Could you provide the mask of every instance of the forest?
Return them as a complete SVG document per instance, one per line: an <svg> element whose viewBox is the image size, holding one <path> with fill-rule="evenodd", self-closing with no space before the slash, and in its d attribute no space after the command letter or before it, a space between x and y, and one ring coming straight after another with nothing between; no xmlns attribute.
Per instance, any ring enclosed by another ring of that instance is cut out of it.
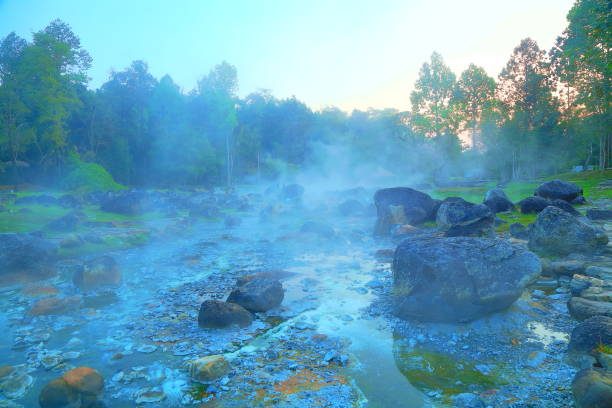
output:
<svg viewBox="0 0 612 408"><path fill-rule="evenodd" d="M75 189L94 186L98 189L113 189L118 184L137 187L162 187L172 185L228 186L265 179L272 180L306 169L323 168L338 155L350 170L364 165L394 174L419 174L421 183L441 183L453 177L464 176L505 181L523 179L577 169L604 169L610 166L611 153L610 12L606 1L578 1L568 15L568 24L551 50L542 49L529 37L519 43L496 79L474 63L461 73L453 73L439 53L432 52L430 61L424 62L409 99L413 108L409 112L392 109L345 112L332 106L315 111L296 97L277 99L270 90L263 89L238 98L239 74L231 63L223 61L202 75L195 89L185 91L175 84L170 74L155 79L145 61L137 60L123 70L113 72L99 89L88 89L88 71L93 59L69 25L58 19L34 34L29 41L11 32L0 43L0 183L5 184L35 184Z"/></svg>

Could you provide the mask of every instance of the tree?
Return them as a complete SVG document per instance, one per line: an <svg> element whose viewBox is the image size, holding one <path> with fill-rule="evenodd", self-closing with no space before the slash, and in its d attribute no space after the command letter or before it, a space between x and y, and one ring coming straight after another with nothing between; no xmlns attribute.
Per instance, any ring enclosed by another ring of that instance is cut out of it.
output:
<svg viewBox="0 0 612 408"><path fill-rule="evenodd" d="M467 70L462 73L459 80L456 85L454 100L458 110L466 120L467 126L471 128L471 147L476 148L476 137L478 126L482 116L483 111L490 105L495 93L496 84L494 79L488 76L484 69L473 64L470 64Z"/></svg>
<svg viewBox="0 0 612 408"><path fill-rule="evenodd" d="M431 57L431 63L424 63L420 70L419 77L415 84L415 89L411 94L412 111L414 116L414 124L419 128L428 136L433 137L437 137L444 133L452 133L449 119L450 115L450 105L456 78L448 66L446 66L440 54L434 52Z"/></svg>
<svg viewBox="0 0 612 408"><path fill-rule="evenodd" d="M568 105L573 105L575 114L583 117L583 123L591 128L584 134L595 133L599 135L599 165L601 169L607 168L610 164L612 153L612 138L610 130L612 126L612 119L610 113L612 97L611 77L612 67L610 60L610 53L612 49L612 36L610 3L606 0L578 0L568 14L569 25L558 39L551 53L551 57L558 68L557 75L568 91ZM570 94L569 89L574 89L576 93Z"/></svg>

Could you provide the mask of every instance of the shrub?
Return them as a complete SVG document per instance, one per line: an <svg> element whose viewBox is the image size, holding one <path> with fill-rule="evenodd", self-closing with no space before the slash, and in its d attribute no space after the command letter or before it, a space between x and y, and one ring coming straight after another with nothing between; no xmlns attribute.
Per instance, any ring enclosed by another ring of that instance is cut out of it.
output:
<svg viewBox="0 0 612 408"><path fill-rule="evenodd" d="M104 167L96 163L88 162L83 162L76 153L71 153L69 157L68 172L62 179L60 183L61 188L69 190L77 190L81 192L98 191L113 191L126 188L117 183Z"/></svg>

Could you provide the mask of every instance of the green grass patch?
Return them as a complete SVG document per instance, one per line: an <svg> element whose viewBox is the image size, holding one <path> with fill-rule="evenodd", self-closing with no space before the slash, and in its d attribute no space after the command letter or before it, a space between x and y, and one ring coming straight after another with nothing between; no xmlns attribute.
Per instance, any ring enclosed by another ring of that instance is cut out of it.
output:
<svg viewBox="0 0 612 408"><path fill-rule="evenodd" d="M58 255L62 258L68 258L123 249L144 245L150 241L150 232L145 231L134 234L106 237L99 243L92 243L88 242L73 248L59 248Z"/></svg>
<svg viewBox="0 0 612 408"><path fill-rule="evenodd" d="M498 213L497 216L507 222L495 228L496 232L507 232L511 224L515 223L519 223L525 226L527 226L535 221L537 217L537 214L524 214L516 211L509 213Z"/></svg>
<svg viewBox="0 0 612 408"><path fill-rule="evenodd" d="M33 232L41 229L50 222L68 213L70 210L65 209L58 206L50 206L48 207L39 205L19 206L10 205L6 208L11 211L0 212L0 233L13 232ZM18 212L22 209L26 209L26 212Z"/></svg>

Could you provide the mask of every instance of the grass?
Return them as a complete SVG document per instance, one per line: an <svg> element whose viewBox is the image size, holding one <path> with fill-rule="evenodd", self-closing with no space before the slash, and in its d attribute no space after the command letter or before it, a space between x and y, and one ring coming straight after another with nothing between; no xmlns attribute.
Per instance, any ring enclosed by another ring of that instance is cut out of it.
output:
<svg viewBox="0 0 612 408"><path fill-rule="evenodd" d="M525 226L527 226L535 221L537 217L537 214L524 214L517 211L509 213L498 213L497 216L507 222L498 226L495 230L498 232L508 232L509 228L512 223L519 223Z"/></svg>
<svg viewBox="0 0 612 408"><path fill-rule="evenodd" d="M68 258L85 255L116 250L129 248L146 244L150 238L150 233L143 231L136 234L132 234L125 236L118 236L104 237L101 243L86 243L77 247L71 248L59 248L58 255L62 258Z"/></svg>
<svg viewBox="0 0 612 408"><path fill-rule="evenodd" d="M600 353L612 355L612 346L601 343L599 343L595 350Z"/></svg>
<svg viewBox="0 0 612 408"><path fill-rule="evenodd" d="M11 232L33 232L41 229L47 224L53 220L58 218L71 211L57 206L53 206L47 207L39 205L20 206L8 205L7 210L17 211L25 208L29 212L0 212L0 233Z"/></svg>

